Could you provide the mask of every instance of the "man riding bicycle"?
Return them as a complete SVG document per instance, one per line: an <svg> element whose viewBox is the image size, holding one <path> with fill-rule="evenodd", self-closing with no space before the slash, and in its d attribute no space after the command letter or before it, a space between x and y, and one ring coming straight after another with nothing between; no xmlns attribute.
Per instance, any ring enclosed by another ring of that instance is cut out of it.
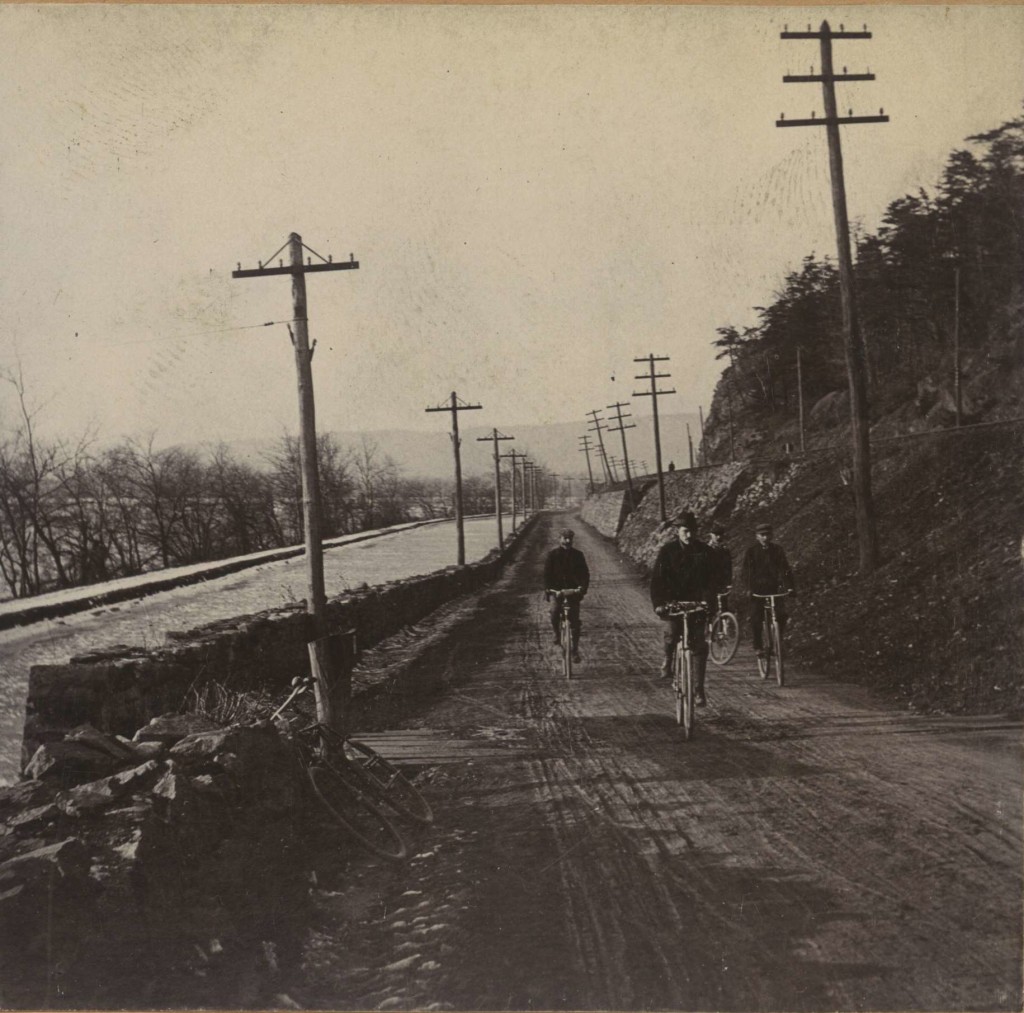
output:
<svg viewBox="0 0 1024 1013"><path fill-rule="evenodd" d="M752 627L754 648L759 658L764 656L763 631L765 600L754 595L771 595L791 593L795 591L795 583L789 563L781 546L772 541L773 530L771 525L765 522L755 527L756 543L746 550L743 563L743 574L744 582L751 596L750 617ZM784 631L787 620L784 600L780 598L775 603L775 614L780 633Z"/></svg>
<svg viewBox="0 0 1024 1013"><path fill-rule="evenodd" d="M682 635L685 617L667 615L666 605L673 601L702 602L710 607L712 595L712 565L708 547L696 539L697 521L691 512L684 512L674 520L678 537L665 543L660 549L652 570L650 586L650 598L655 612L666 624L663 637L664 659L661 669L661 679L671 678L673 657L676 645ZM690 619L690 642L695 660L694 699L698 706L706 706L704 686L708 647L705 635L706 615L694 614Z"/></svg>
<svg viewBox="0 0 1024 1013"><path fill-rule="evenodd" d="M579 588L580 595L568 598L569 618L572 641L572 661L581 661L578 648L581 631L580 603L588 591L590 577L588 568L583 552L573 547L574 531L567 528L560 531L560 545L549 552L546 558L544 572L545 601L554 598L550 612L550 619L554 635L554 644L561 645L560 628L561 603L557 595L553 596L548 592Z"/></svg>

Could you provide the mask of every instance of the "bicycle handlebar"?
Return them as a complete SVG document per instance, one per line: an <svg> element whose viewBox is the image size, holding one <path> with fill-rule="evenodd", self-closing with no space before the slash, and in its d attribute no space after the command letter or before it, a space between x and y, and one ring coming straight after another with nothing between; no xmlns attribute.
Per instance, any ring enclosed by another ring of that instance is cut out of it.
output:
<svg viewBox="0 0 1024 1013"><path fill-rule="evenodd" d="M669 615L679 615L707 610L706 604L702 602L684 601L673 601L665 603L663 607Z"/></svg>
<svg viewBox="0 0 1024 1013"><path fill-rule="evenodd" d="M578 588L562 589L547 589L546 593L554 595L559 598L571 597L582 594L582 588L576 587Z"/></svg>
<svg viewBox="0 0 1024 1013"><path fill-rule="evenodd" d="M758 598L767 599L782 598L794 593L792 589L787 591L770 594L758 594L751 592L751 597Z"/></svg>

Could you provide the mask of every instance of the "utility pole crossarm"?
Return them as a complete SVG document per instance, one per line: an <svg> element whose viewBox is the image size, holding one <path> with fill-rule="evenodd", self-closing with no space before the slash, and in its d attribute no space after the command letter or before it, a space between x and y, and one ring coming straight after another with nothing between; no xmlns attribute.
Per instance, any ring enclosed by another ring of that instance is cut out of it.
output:
<svg viewBox="0 0 1024 1013"><path fill-rule="evenodd" d="M888 115L882 114L875 116L864 116L828 117L804 119L795 119L787 120L783 117L776 121L775 126L780 127L819 126L833 126L866 123L887 123L891 121Z"/></svg>
<svg viewBox="0 0 1024 1013"><path fill-rule="evenodd" d="M811 31L809 26L807 32L791 32L787 29L780 33L780 39L820 39L824 38L841 39L872 39L872 34L865 29L859 32L846 32L841 24L839 33L827 28L827 21L823 30L817 32Z"/></svg>
<svg viewBox="0 0 1024 1013"><path fill-rule="evenodd" d="M238 269L232 272L232 278L239 278L258 277L274 275L288 275L312 273L327 271L348 270L359 269L360 265L358 261L352 260L348 262L313 264L308 263L297 268L289 266L281 266L272 268L264 267L253 269Z"/></svg>

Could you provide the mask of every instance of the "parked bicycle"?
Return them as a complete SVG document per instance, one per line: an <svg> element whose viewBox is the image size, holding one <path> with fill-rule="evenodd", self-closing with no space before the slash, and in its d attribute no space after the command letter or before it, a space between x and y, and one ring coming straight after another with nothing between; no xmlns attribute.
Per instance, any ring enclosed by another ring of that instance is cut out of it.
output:
<svg viewBox="0 0 1024 1013"><path fill-rule="evenodd" d="M758 669L762 679L767 679L773 666L777 683L781 688L784 684L784 665L781 629L778 619L776 601L787 596L790 592L768 595L752 594L752 597L764 600L762 635L762 651L757 658Z"/></svg>
<svg viewBox="0 0 1024 1013"><path fill-rule="evenodd" d="M275 722L283 721L314 793L329 815L357 842L370 852L398 862L408 856L408 848L401 833L385 809L424 825L433 822L432 811L423 796L399 769L366 744L348 738L305 714L293 705L296 698L311 689L311 677L293 679L292 691L270 719Z"/></svg>
<svg viewBox="0 0 1024 1013"><path fill-rule="evenodd" d="M563 673L567 679L571 679L573 671L572 644L572 634L570 618L570 610L572 601L580 597L582 588L571 588L558 590L548 589L547 593L555 597L560 606L559 636L562 656Z"/></svg>
<svg viewBox="0 0 1024 1013"><path fill-rule="evenodd" d="M665 604L666 616L683 617L682 634L677 642L673 662L672 682L676 700L676 722L682 727L685 740L691 739L694 733L695 719L695 671L696 661L692 645L693 638L691 624L695 618L706 615L707 609L705 604L698 602L675 601Z"/></svg>
<svg viewBox="0 0 1024 1013"><path fill-rule="evenodd" d="M710 659L717 665L723 665L729 662L735 654L739 644L739 624L737 616L724 608L726 597L733 588L729 587L717 594L717 611L708 634Z"/></svg>

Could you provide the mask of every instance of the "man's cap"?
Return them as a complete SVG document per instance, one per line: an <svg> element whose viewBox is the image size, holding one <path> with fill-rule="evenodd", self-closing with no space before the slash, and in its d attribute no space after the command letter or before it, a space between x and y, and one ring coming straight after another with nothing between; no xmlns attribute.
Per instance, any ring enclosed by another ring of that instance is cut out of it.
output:
<svg viewBox="0 0 1024 1013"><path fill-rule="evenodd" d="M697 524L696 519L693 513L688 511L684 511L676 516L673 521L675 527L685 527L695 533L697 529Z"/></svg>
<svg viewBox="0 0 1024 1013"><path fill-rule="evenodd" d="M710 528L710 533L720 537L723 537L726 533L726 529L724 525L716 521Z"/></svg>
<svg viewBox="0 0 1024 1013"><path fill-rule="evenodd" d="M755 533L771 533L773 529L771 524L767 522L762 522L757 524L755 528Z"/></svg>
<svg viewBox="0 0 1024 1013"><path fill-rule="evenodd" d="M570 540L574 539L574 530L567 528L561 530L559 538L569 538Z"/></svg>

